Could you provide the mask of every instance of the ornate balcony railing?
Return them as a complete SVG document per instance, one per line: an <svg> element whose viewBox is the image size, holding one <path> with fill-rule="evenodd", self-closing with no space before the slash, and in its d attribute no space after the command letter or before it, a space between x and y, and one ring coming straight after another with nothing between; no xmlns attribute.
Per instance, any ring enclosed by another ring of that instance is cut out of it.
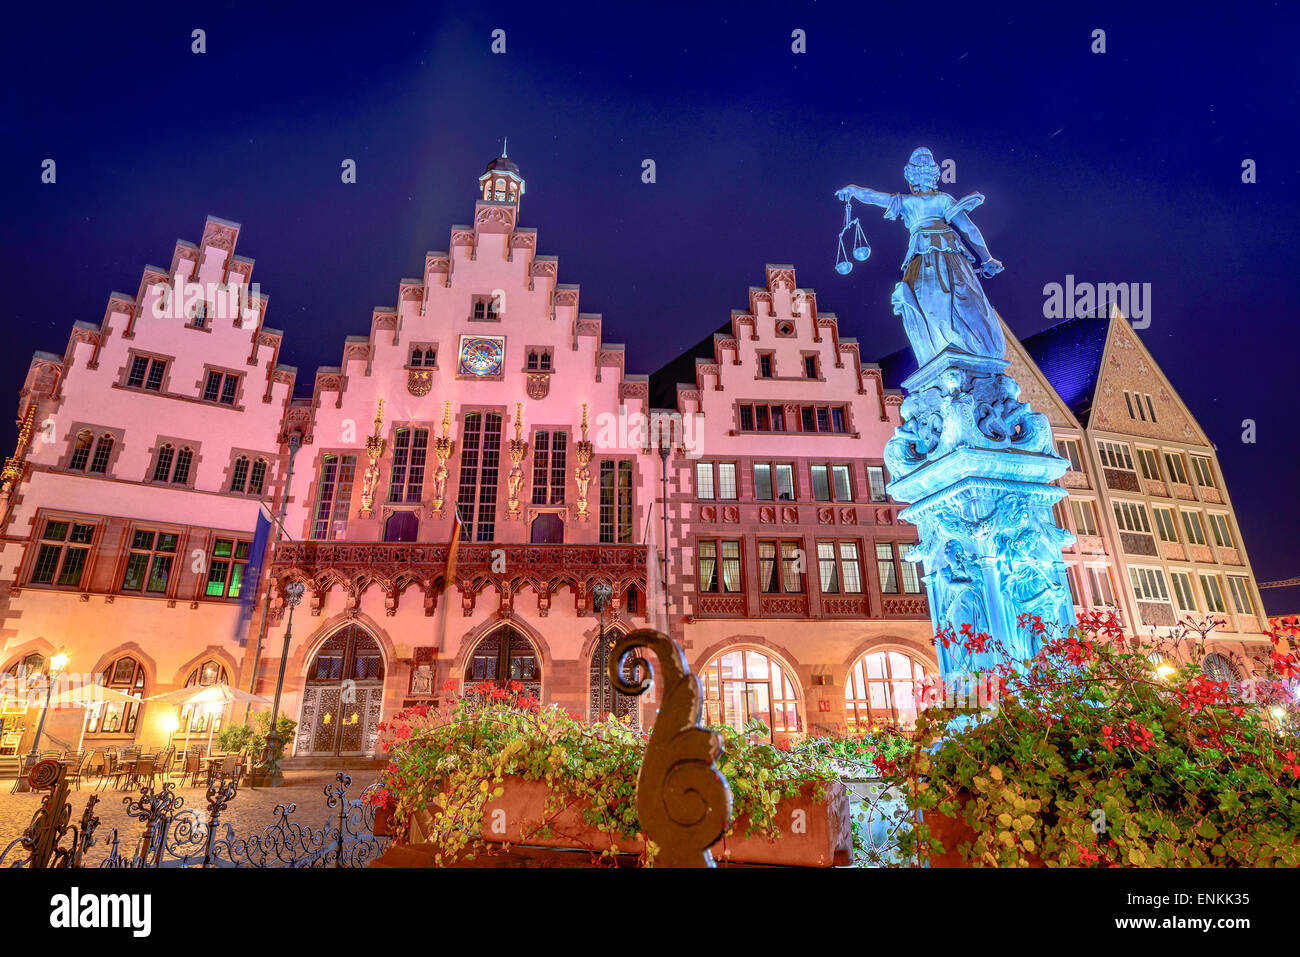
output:
<svg viewBox="0 0 1300 957"><path fill-rule="evenodd" d="M586 609L594 584L606 581L614 590L613 605L621 604L628 587L635 585L645 594L648 551L644 545L518 544L460 544L458 551L454 583L460 595L465 616L472 615L477 596L490 586L499 592L503 611L510 611L515 594L528 587L536 593L540 615L547 614L553 592L569 586L579 611ZM384 595L386 613L393 616L404 593L413 588L423 595L425 615L432 615L446 580L450 546L446 544L329 542L276 543L272 551L269 574L277 592L273 612L277 617L282 609L281 589L292 580L303 583L310 593L312 614L319 614L326 594L335 587L346 592L347 608L356 608L367 589L378 588Z"/></svg>

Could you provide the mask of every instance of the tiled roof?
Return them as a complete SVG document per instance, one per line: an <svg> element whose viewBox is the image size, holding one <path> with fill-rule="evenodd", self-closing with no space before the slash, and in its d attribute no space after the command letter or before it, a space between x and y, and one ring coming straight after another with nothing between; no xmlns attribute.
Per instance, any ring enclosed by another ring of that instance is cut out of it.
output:
<svg viewBox="0 0 1300 957"><path fill-rule="evenodd" d="M1082 317L1063 321L1021 341L1023 346L1059 395L1081 423L1085 425L1095 391L1110 322L1108 318Z"/></svg>

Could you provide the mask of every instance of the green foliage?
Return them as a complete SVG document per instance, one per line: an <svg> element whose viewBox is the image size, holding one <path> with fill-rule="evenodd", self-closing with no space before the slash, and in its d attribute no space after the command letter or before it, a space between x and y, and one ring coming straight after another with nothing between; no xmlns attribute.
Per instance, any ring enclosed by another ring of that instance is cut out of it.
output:
<svg viewBox="0 0 1300 957"><path fill-rule="evenodd" d="M231 724L219 730L216 735L216 742L219 748L226 752L243 752L255 761L259 761L265 747L269 725L269 712L257 712L252 715L249 724ZM281 758L285 748L292 739L298 723L281 713L277 725L277 738L276 759Z"/></svg>
<svg viewBox="0 0 1300 957"><path fill-rule="evenodd" d="M502 781L508 774L547 782L549 794L544 812L548 821L565 808L581 808L585 823L605 834L615 848L643 839L635 805L636 784L648 736L613 717L598 723L582 723L557 706L543 707L522 692L481 685L455 702L446 716L420 705L400 713L384 725L390 760L375 801L389 808L398 831L409 829L411 817L421 812L427 839L438 846L434 861L471 858L483 849L478 834L485 803L503 793ZM815 799L824 799L827 787L836 777L829 745L808 743L791 748L772 744L767 727L755 722L741 731L729 727L717 728L725 743L718 764L733 793L733 823L745 818L745 834L776 835L776 806L807 788ZM647 862L652 860L656 848L648 843Z"/></svg>
<svg viewBox="0 0 1300 957"><path fill-rule="evenodd" d="M1300 744L1296 737L1296 651L1286 635L1273 634L1273 675L1234 687L1209 679L1193 665L1155 667L1148 650L1130 650L1116 623L1093 618L1061 639L1046 638L1042 652L1024 668L1005 668L991 680L1002 689L996 709L930 707L918 719L913 748L891 780L907 790L910 809L962 818L974 830L974 840L945 849L924 824L899 838L903 855L954 850L975 866L1022 866L1040 861L1050 866L1300 866Z"/></svg>

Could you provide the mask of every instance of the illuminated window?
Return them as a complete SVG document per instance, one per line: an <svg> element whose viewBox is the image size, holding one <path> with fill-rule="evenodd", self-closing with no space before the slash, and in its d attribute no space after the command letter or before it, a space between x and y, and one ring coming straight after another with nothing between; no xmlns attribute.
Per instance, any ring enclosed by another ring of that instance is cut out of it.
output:
<svg viewBox="0 0 1300 957"><path fill-rule="evenodd" d="M128 560L121 586L123 590L159 594L165 593L177 549L179 535L172 532L163 532L145 529L137 529L133 532Z"/></svg>
<svg viewBox="0 0 1300 957"><path fill-rule="evenodd" d="M790 733L803 731L794 681L790 670L773 656L752 649L744 648L723 652L706 664L700 673L705 702L705 720L710 725L728 725L740 730L751 721L761 721L774 733Z"/></svg>
<svg viewBox="0 0 1300 957"><path fill-rule="evenodd" d="M1092 607L1101 607L1112 608L1117 607L1114 594L1109 568L1105 566L1087 566L1085 570L1085 577L1088 583Z"/></svg>
<svg viewBox="0 0 1300 957"><path fill-rule="evenodd" d="M1170 578L1176 607L1181 612L1197 612L1197 607L1193 586L1190 574L1179 571L1171 571Z"/></svg>
<svg viewBox="0 0 1300 957"><path fill-rule="evenodd" d="M800 569L801 564L800 543L796 541L759 541L758 548L760 590L764 593L804 593L803 575Z"/></svg>
<svg viewBox="0 0 1300 957"><path fill-rule="evenodd" d="M1094 501L1087 499L1071 499L1070 503L1076 532L1081 535L1096 536L1098 533L1096 507Z"/></svg>
<svg viewBox="0 0 1300 957"><path fill-rule="evenodd" d="M1236 576L1228 575L1229 588L1232 595L1236 612L1242 615L1255 615L1255 606L1251 595L1248 578L1241 576Z"/></svg>
<svg viewBox="0 0 1300 957"><path fill-rule="evenodd" d="M1099 455L1104 466L1116 469L1125 469L1130 471L1134 469L1129 446L1127 444L1104 441L1098 441L1098 447Z"/></svg>
<svg viewBox="0 0 1300 957"><path fill-rule="evenodd" d="M857 732L876 730L913 730L918 712L918 691L927 673L921 661L901 652L893 651L880 651L865 654L856 661L850 670L845 688L846 720L850 729Z"/></svg>
<svg viewBox="0 0 1300 957"><path fill-rule="evenodd" d="M1208 611L1222 613L1227 612L1220 583L1217 575L1202 573L1200 575L1203 593Z"/></svg>
<svg viewBox="0 0 1300 957"><path fill-rule="evenodd" d="M1207 545L1203 521L1200 513L1195 511L1183 510L1182 515L1189 543L1197 545Z"/></svg>
<svg viewBox="0 0 1300 957"><path fill-rule="evenodd" d="M250 542L219 538L214 542L205 591L205 596L212 597L238 598L240 593L249 556Z"/></svg>
<svg viewBox="0 0 1300 957"><path fill-rule="evenodd" d="M742 590L740 542L735 540L701 540L698 544L698 590L703 593L736 593Z"/></svg>
<svg viewBox="0 0 1300 957"><path fill-rule="evenodd" d="M1209 517L1210 526L1216 545L1222 548L1231 548L1235 547L1229 524L1227 515L1223 513L1216 513L1210 512Z"/></svg>
<svg viewBox="0 0 1300 957"><path fill-rule="evenodd" d="M700 462L696 464L696 494L699 499L713 499L715 494L713 464Z"/></svg>
<svg viewBox="0 0 1300 957"><path fill-rule="evenodd" d="M220 729L227 715L228 705L213 705L186 706L182 710L180 720L180 728L188 727L190 734L207 734L210 723L213 733ZM189 675L185 683L186 687L207 686L229 683L226 669L217 661L209 659L205 661Z"/></svg>
<svg viewBox="0 0 1300 957"><path fill-rule="evenodd" d="M540 657L530 641L522 634L512 628L506 627L497 630L483 639L474 649L467 662L464 675L466 685L484 682L499 684L518 682L522 684L525 692L540 697L541 683Z"/></svg>
<svg viewBox="0 0 1300 957"><path fill-rule="evenodd" d="M1168 601L1169 597L1163 572L1159 569L1154 568L1130 566L1129 573L1135 596L1140 601L1150 601L1155 602Z"/></svg>
<svg viewBox="0 0 1300 957"><path fill-rule="evenodd" d="M867 466L871 502L883 502L887 500L886 484L883 466Z"/></svg>
<svg viewBox="0 0 1300 957"><path fill-rule="evenodd" d="M1171 481L1180 484L1189 484L1182 454L1176 453L1165 453L1165 459Z"/></svg>
<svg viewBox="0 0 1300 957"><path fill-rule="evenodd" d="M135 733L142 704L117 701L102 703L88 709L85 734L124 734L131 735ZM111 662L102 673L102 681L105 686L133 697L138 701L143 698L146 680L145 671L137 660L128 655Z"/></svg>

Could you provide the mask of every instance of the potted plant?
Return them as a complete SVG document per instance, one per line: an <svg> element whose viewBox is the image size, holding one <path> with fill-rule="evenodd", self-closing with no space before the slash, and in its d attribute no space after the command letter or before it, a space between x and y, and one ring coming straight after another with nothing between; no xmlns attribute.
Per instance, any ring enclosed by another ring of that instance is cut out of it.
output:
<svg viewBox="0 0 1300 957"><path fill-rule="evenodd" d="M1198 669L1204 639L1215 623L1185 624L1174 637L1177 645L1191 645L1188 661L1154 660L1150 650L1125 637L1115 616L1087 615L1064 635L1049 634L1039 619L1024 616L1019 625L1036 630L1042 650L1025 664L1005 664L980 679L984 700L953 707L931 706L920 713L912 748L889 780L907 791L909 807L924 817L919 826L900 837L904 855L927 855L934 866L1295 866L1300 863L1300 743L1297 739L1296 677L1300 677L1294 635L1274 630L1269 673L1236 685L1209 677ZM967 628L941 631L935 640L971 653L987 651L992 640Z"/></svg>

